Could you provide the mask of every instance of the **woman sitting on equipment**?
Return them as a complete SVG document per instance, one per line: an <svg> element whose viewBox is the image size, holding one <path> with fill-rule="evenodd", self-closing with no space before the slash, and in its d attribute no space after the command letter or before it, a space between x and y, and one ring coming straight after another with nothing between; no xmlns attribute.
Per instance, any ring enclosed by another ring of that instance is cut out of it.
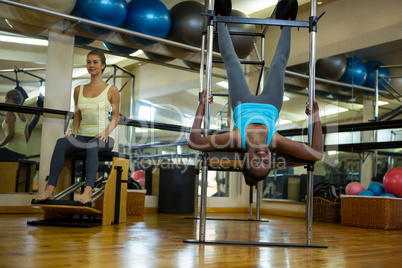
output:
<svg viewBox="0 0 402 268"><path fill-rule="evenodd" d="M15 161L19 159L24 158L27 152L27 142L29 137L28 134L27 119L25 114L21 113L7 112L4 120L1 126L5 133L5 138L0 143L0 160ZM8 104L21 105L23 98L22 94L18 90L14 89L7 92L5 98L5 103Z"/></svg>
<svg viewBox="0 0 402 268"><path fill-rule="evenodd" d="M74 95L75 109L73 123L73 130L67 133L64 138L60 138L57 142L52 156L48 181L48 184L44 193L36 199L36 203L48 199L53 199L54 193L58 178L63 168L66 153L73 153L82 150L86 150L86 186L84 192L74 200L85 204L92 201L92 191L99 165L98 152L103 151L112 151L114 144L114 139L108 135L113 131L119 122L119 113L120 97L119 92L116 86L108 84L102 80L102 74L106 66L106 59L103 53L97 50L93 50L87 54L87 70L91 77L90 83L85 85L77 86L74 91ZM112 107L112 119L109 123L109 112Z"/></svg>
<svg viewBox="0 0 402 268"><path fill-rule="evenodd" d="M233 149L244 151L242 172L248 185L254 185L259 181L265 179L270 170L271 151L290 155L297 158L309 161L317 161L322 158L323 148L322 130L317 103L314 99L314 122L312 146L287 139L276 132L276 123L282 106L284 93L284 79L286 66L290 51L290 45L291 27L283 27L274 57L272 61L262 93L258 96L252 95L249 89L239 60L234 50L227 27L224 23L218 23L218 39L220 51L224 62L227 74L229 87L229 100L232 107L235 125L233 130L226 133L201 137L201 125L204 114L206 91L204 90L196 113L190 136L189 147L201 151L208 151ZM276 10L276 19L290 19L295 20L297 13L297 0L283 0L278 3ZM217 1L215 8L216 14L230 16L231 1ZM311 115L311 110L307 106L306 113ZM212 95L208 101L212 104Z"/></svg>

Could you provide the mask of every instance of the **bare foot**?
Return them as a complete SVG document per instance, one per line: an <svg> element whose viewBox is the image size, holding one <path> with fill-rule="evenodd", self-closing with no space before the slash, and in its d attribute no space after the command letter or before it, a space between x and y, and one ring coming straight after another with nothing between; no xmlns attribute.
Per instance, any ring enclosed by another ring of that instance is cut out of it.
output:
<svg viewBox="0 0 402 268"><path fill-rule="evenodd" d="M51 185L48 185L44 193L35 199L35 201L36 203L47 200L53 200L54 198L54 191L55 187Z"/></svg>
<svg viewBox="0 0 402 268"><path fill-rule="evenodd" d="M87 185L84 191L81 195L76 198L75 199L76 202L81 202L79 203L85 204L92 201L92 187L88 186Z"/></svg>

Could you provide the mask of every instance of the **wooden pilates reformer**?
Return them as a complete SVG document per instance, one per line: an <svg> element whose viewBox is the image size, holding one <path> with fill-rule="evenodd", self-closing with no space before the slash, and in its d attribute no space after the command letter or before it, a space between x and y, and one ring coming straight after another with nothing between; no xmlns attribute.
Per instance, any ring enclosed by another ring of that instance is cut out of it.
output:
<svg viewBox="0 0 402 268"><path fill-rule="evenodd" d="M310 57L309 74L309 97L308 99L312 113L309 117L310 130L313 128L313 117L314 111L312 103L315 98L315 86L316 38L317 24L320 17L316 18L316 0L310 1L310 17L308 22L284 20L264 19L243 18L227 16L214 16L214 0L205 0L205 4L209 7L208 14L202 14L206 16L206 42L203 34L203 38L201 51L205 50L204 42L207 44L206 51L206 66L205 75L206 79L205 84L201 81L200 91L206 88L206 99L209 99L210 94L212 87L212 65L214 30L214 23L218 22L231 23L240 23L245 24L285 26L303 28L308 28L310 35L309 42ZM302 244L292 243L259 242L241 241L230 241L206 240L206 215L207 181L208 171L211 166L208 154L204 153L202 156L202 172L200 214L199 229L199 239L186 239L183 241L189 243L212 244L249 245L260 246L304 247L317 248L325 248L328 246L322 245L312 245L312 238L313 182L313 177L314 163L308 163L301 161L285 161L289 168L292 162L297 166L307 164L308 184L307 191L306 214L306 243ZM204 132L206 136L210 133L209 124L210 117L209 110L209 103L206 101L204 119ZM204 77L204 53L201 53L201 61L200 76ZM229 165L238 168L238 163L228 161ZM310 146L312 141L312 130L308 134ZM261 47L264 47L264 35L262 35L262 42ZM280 166L273 166L274 169ZM218 169L224 167L218 166ZM264 31L265 34L267 28Z"/></svg>
<svg viewBox="0 0 402 268"><path fill-rule="evenodd" d="M30 206L44 210L43 220L33 221L27 223L33 225L59 226L70 227L81 227L85 228L97 226L103 226L122 223L126 222L127 179L128 175L129 161L126 156L123 157L119 154L113 153L100 153L100 161L112 161L112 166L107 181L93 193L92 203L84 204L71 200L62 200L71 195L78 189L82 187L85 183L84 181L78 181L63 191L56 195L54 200L48 200L38 203L33 200ZM75 162L77 160L84 160L84 154L78 154L75 156L67 156ZM93 208L91 204L96 201L96 206Z"/></svg>

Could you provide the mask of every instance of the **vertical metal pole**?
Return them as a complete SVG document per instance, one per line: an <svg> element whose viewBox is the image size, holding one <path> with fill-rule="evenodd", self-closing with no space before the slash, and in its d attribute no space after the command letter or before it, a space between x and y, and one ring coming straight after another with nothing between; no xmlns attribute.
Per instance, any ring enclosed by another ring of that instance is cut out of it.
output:
<svg viewBox="0 0 402 268"><path fill-rule="evenodd" d="M379 92L378 86L379 80L378 78L379 74L379 70L378 66L375 70L375 99L374 120L377 121L378 121L379 112L378 110Z"/></svg>
<svg viewBox="0 0 402 268"><path fill-rule="evenodd" d="M200 56L200 91L201 93L204 88L204 75L205 55L205 34L203 34L202 37L201 49ZM198 218L198 197L199 177L199 171L195 178L196 180L195 185L194 214L194 218ZM196 163L198 166L197 160L196 158ZM202 197L202 192L201 194L201 199ZM202 173L202 168L201 171Z"/></svg>
<svg viewBox="0 0 402 268"><path fill-rule="evenodd" d="M135 119L133 118L134 112L134 86L135 80L133 76L132 78L131 94L130 99L130 119ZM130 127L129 136L130 143L129 152L129 165L131 165L132 161L132 154L133 134L133 127Z"/></svg>
<svg viewBox="0 0 402 268"><path fill-rule="evenodd" d="M253 186L250 186L249 191L249 219L252 219L252 212L253 196Z"/></svg>
<svg viewBox="0 0 402 268"><path fill-rule="evenodd" d="M260 209L261 197L262 181L259 181L257 184L257 188L256 192L257 190L256 203L256 220L259 221L260 219Z"/></svg>
<svg viewBox="0 0 402 268"><path fill-rule="evenodd" d="M212 66L213 44L213 40L214 22L213 18L209 18L207 29L207 51L206 74L206 99L205 103L204 124L204 135L209 135L209 103L208 101L210 94L212 86ZM201 199L200 210L200 215L199 238L200 242L205 242L206 218L206 209L207 187L208 167L208 163L207 154L203 153L202 172ZM208 0L208 4L209 10L213 10L214 4L214 0Z"/></svg>
<svg viewBox="0 0 402 268"><path fill-rule="evenodd" d="M316 52L315 54L316 44L316 0L312 0L310 7L310 45L309 49L310 53L309 70L309 102L312 113L309 117L309 125L310 129L309 134L309 144L311 147L313 136L314 122L314 118L313 101L315 98L315 72ZM313 208L313 181L314 177L313 170L313 164L309 164L307 172L308 174L307 202L306 205L306 242L307 246L312 244L312 230Z"/></svg>
<svg viewBox="0 0 402 268"><path fill-rule="evenodd" d="M379 104L378 106L379 100L379 90L378 86L379 82L379 69L380 68L376 67L375 72L375 90L374 115L374 119L376 122L379 121L379 117L378 119L379 113ZM378 152L376 149L373 154L373 177L376 177L377 173L377 166L378 156ZM374 141L377 142L378 140L378 130L374 130Z"/></svg>
<svg viewBox="0 0 402 268"><path fill-rule="evenodd" d="M264 34L261 38L261 60L264 60L265 58L265 36ZM262 75L260 83L261 93L262 93L264 86L265 69L265 63L262 67Z"/></svg>

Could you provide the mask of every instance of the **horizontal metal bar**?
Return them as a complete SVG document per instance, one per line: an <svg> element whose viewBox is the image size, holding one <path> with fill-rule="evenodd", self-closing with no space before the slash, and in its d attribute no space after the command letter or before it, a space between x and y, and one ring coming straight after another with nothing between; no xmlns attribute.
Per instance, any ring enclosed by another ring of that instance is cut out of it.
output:
<svg viewBox="0 0 402 268"><path fill-rule="evenodd" d="M387 121L371 122L352 124L337 125L323 126L322 129L323 134L334 133L346 132L367 131L371 130L390 129L402 128L402 120L389 120ZM284 136L298 136L307 134L307 128L298 128L300 129L278 130L278 133Z"/></svg>
<svg viewBox="0 0 402 268"><path fill-rule="evenodd" d="M328 248L328 246L324 245L310 245L306 244L286 243L282 243L262 242L240 241L232 241L212 240L207 240L203 241L192 239L186 239L182 241L188 243L213 244L217 244L232 245L240 245L257 246L261 247L262 246L266 246L287 247L296 247L317 248Z"/></svg>
<svg viewBox="0 0 402 268"><path fill-rule="evenodd" d="M357 152L367 152L372 150L385 149L389 149L402 148L402 141L396 141L392 142L378 142L356 143L349 144L329 145L325 145L324 147L324 151L336 151Z"/></svg>
<svg viewBox="0 0 402 268"><path fill-rule="evenodd" d="M402 65L380 65L382 66L378 66L378 68L402 68Z"/></svg>
<svg viewBox="0 0 402 268"><path fill-rule="evenodd" d="M261 65L264 66L264 61L240 61L241 64L257 65ZM222 60L214 60L211 62L218 63L224 63L224 61Z"/></svg>
<svg viewBox="0 0 402 268"><path fill-rule="evenodd" d="M305 21L295 21L285 20L271 19L249 18L242 17L226 16L215 16L214 19L215 22L223 22L230 23L247 24L266 25L281 26L296 27L305 28L309 28L310 24L309 22Z"/></svg>
<svg viewBox="0 0 402 268"><path fill-rule="evenodd" d="M73 114L73 112L59 110L44 108L31 107L19 105L11 104L0 103L0 110L7 111L17 112L33 114L41 114L41 115L45 113L61 115L65 116L69 114Z"/></svg>
<svg viewBox="0 0 402 268"><path fill-rule="evenodd" d="M196 153L185 153L183 154L165 154L149 155L133 156L132 160L149 159L153 159L174 158L185 158L194 157L198 157L198 154Z"/></svg>
<svg viewBox="0 0 402 268"><path fill-rule="evenodd" d="M121 33L135 36L162 43L186 49L197 52L199 52L202 50L200 48L168 40L133 31L118 27L112 26L107 24L101 23L87 19L57 12L37 7L16 2L8 0L0 0L0 3L2 3L35 11L40 12L62 18L64 19L78 22L88 24L88 25L100 27L105 29Z"/></svg>
<svg viewBox="0 0 402 268"><path fill-rule="evenodd" d="M327 83L340 86L357 89L359 89L370 92L375 92L375 89L367 87L359 86L346 83L325 79L316 77L315 81ZM302 74L295 72L287 70L286 69L285 73L290 75L299 77L309 79L309 75Z"/></svg>

